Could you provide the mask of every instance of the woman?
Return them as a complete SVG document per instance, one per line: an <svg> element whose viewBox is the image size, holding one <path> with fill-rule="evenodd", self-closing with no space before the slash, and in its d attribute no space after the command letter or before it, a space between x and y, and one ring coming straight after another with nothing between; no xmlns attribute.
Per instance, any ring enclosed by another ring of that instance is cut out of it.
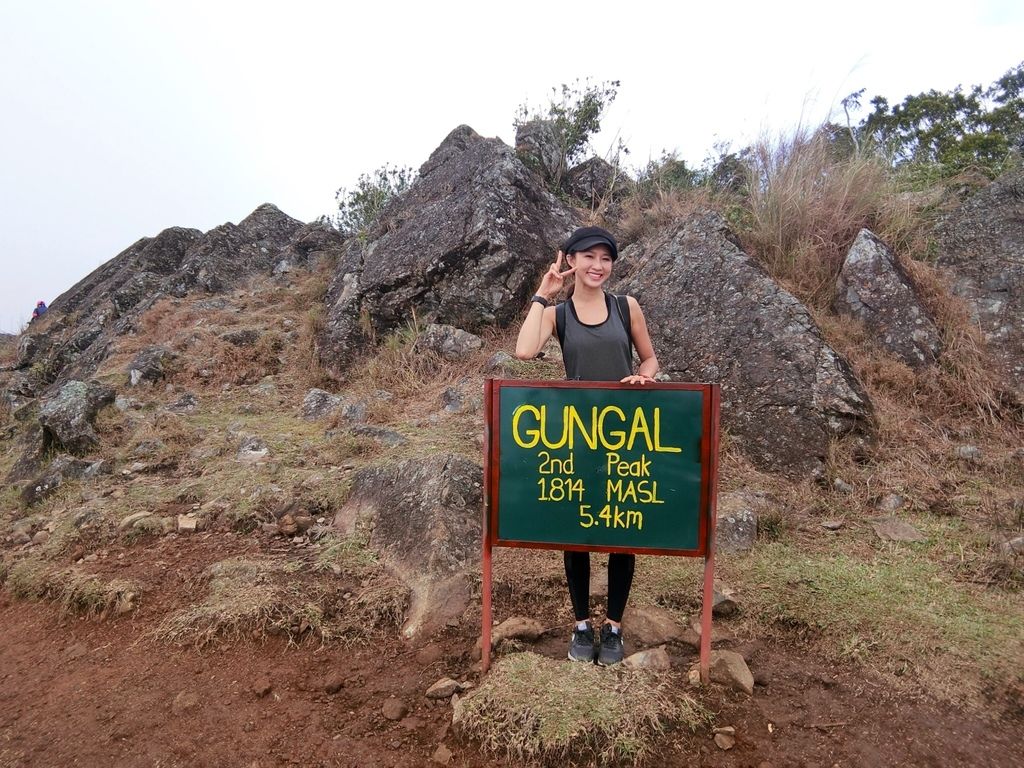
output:
<svg viewBox="0 0 1024 768"><path fill-rule="evenodd" d="M573 232L542 279L517 338L516 357L523 360L533 359L557 329L562 347L567 378L571 380L610 381L642 385L653 381L658 365L642 310L634 298L626 297L625 302L604 292L619 252L614 238L607 230L597 227L584 227ZM623 658L622 619L631 586L635 563L635 555L614 552L609 558L608 611L597 644L590 620L589 600L590 562L589 552L564 552L565 570L576 621L569 649L569 659L579 661L596 661L603 666L618 663ZM554 306L554 300L569 274L574 278L563 310ZM631 340L641 361L637 374L632 373ZM562 270L563 257L569 268Z"/></svg>

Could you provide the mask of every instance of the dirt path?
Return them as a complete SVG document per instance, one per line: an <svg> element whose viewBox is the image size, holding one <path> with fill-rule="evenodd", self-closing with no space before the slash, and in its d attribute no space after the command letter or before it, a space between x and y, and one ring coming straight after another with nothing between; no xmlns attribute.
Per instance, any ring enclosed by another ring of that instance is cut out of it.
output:
<svg viewBox="0 0 1024 768"><path fill-rule="evenodd" d="M0 766L126 766L430 766L435 749L443 743L455 753L449 765L471 767L500 764L449 734L450 706L428 702L422 691L443 675L464 676L470 667L471 627L418 648L387 640L357 648L308 644L290 647L276 638L263 644L237 643L201 652L168 647L145 638L145 621L58 619L53 606L12 601L0 595ZM945 705L894 694L854 670L831 670L782 647L750 645L745 649L763 675L752 699L715 689L704 700L716 713L717 724L737 727L737 746L727 753L716 749L708 734L669 733L663 754L664 765L770 766L1014 766L1024 742L1019 721L988 722ZM408 707L408 715L396 722L382 716L382 703L394 695ZM562 638L550 637L537 645L537 651L557 657L564 653ZM691 657L681 650L677 662L687 664Z"/></svg>

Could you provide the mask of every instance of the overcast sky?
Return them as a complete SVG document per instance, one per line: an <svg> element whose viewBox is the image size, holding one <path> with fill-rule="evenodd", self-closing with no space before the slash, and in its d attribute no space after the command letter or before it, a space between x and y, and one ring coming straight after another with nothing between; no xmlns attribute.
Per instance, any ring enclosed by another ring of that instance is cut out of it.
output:
<svg viewBox="0 0 1024 768"><path fill-rule="evenodd" d="M846 94L861 88L894 101L923 90L991 82L1024 58L1024 2L1002 2L728 2L701 4L653 2L377 3L100 0L72 2L0 0L0 152L0 330L17 332L38 299L50 300L140 237L177 225L207 229L229 220L236 222L266 200L304 221L332 211L336 189L386 162L418 167L453 127L462 124L513 143L513 118L520 103L544 104L552 87L581 78L622 81L595 147L602 153L621 135L638 165L667 148L698 165L716 142L745 143L761 133L822 121Z"/></svg>

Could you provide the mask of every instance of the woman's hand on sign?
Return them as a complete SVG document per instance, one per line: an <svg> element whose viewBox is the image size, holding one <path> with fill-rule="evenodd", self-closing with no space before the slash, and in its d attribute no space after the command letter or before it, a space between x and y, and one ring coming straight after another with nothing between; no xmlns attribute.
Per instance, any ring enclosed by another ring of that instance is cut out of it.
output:
<svg viewBox="0 0 1024 768"><path fill-rule="evenodd" d="M621 379L620 383L633 384L639 384L641 385L649 383L655 383L655 379L649 376L642 374L628 376Z"/></svg>
<svg viewBox="0 0 1024 768"><path fill-rule="evenodd" d="M559 250L555 261L544 275L540 286L537 292L539 295L551 300L561 291L565 277L571 274L575 271L575 267L571 267L564 271L560 270L563 258L563 252Z"/></svg>

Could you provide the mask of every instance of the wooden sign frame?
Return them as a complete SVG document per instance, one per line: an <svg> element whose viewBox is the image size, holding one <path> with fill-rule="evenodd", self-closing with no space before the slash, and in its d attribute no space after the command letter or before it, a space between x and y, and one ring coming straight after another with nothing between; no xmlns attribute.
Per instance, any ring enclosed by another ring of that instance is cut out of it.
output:
<svg viewBox="0 0 1024 768"><path fill-rule="evenodd" d="M702 604L700 659L700 672L703 683L708 681L713 598L714 548L718 478L720 384L673 383L630 385L613 382L510 380L487 379L484 388L485 437L483 449L484 484L482 584L482 666L485 673L490 665L492 606L492 549L496 546L551 549L569 551L619 552L705 558ZM571 544L501 539L499 535L499 508L501 425L501 390L507 387L630 390L674 390L701 391L704 395L702 405L700 515L697 547L690 549L666 549L654 547L630 547Z"/></svg>

